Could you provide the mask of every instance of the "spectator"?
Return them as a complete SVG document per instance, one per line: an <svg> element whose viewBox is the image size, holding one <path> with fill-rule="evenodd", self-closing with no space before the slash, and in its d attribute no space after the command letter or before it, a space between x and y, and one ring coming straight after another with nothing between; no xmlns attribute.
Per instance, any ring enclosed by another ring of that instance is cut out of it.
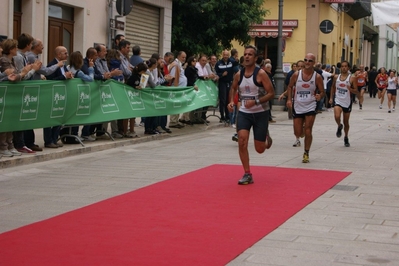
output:
<svg viewBox="0 0 399 266"><path fill-rule="evenodd" d="M46 80L64 80L73 78L73 74L69 71L65 65L65 63L68 57L68 53L67 49L63 46L58 46L55 50L55 57L46 67L51 67L55 65L64 65L56 69L52 74L46 76ZM43 129L43 134L45 145L45 147L50 148L57 148L62 146L62 144L57 142L58 138L60 134L60 126L55 126ZM69 133L68 129L66 128L64 133ZM77 129L75 133L77 136ZM72 140L75 141L75 139Z"/></svg>
<svg viewBox="0 0 399 266"><path fill-rule="evenodd" d="M163 60L161 57L158 61L157 67L158 71L158 80L157 84L160 85L165 86L169 86L174 78L169 74L168 68L168 64L173 61L174 55L170 52L165 53ZM167 123L167 116L165 115L163 116L159 116L158 119L158 124L160 128L156 130L160 131L162 130L168 133L173 133L170 129L166 127Z"/></svg>
<svg viewBox="0 0 399 266"><path fill-rule="evenodd" d="M336 72L333 70L331 73L331 66L327 64L323 64L321 68L322 72L323 82L325 92L325 99L321 99L318 103L318 107L317 109L319 114L323 109L323 103L325 103L325 107L328 108L327 103L329 100L330 89L329 91L328 88L328 82L334 78L335 74L332 73Z"/></svg>
<svg viewBox="0 0 399 266"><path fill-rule="evenodd" d="M271 63L266 63L264 67L264 70L268 76L272 84L274 91L276 90L276 87L272 72L272 67ZM269 111L268 109L269 115L269 123L275 123L276 121L274 120L271 112L272 108L272 103L273 99L269 101L268 100L269 107Z"/></svg>
<svg viewBox="0 0 399 266"><path fill-rule="evenodd" d="M121 69L121 64L122 64L119 51L115 49L112 49L107 52L107 57L106 55L108 67L111 71L118 69L120 71L118 75L112 76L112 80L113 79L119 82L124 82L124 78L123 73ZM113 120L115 121L111 121L111 134L113 138L123 138L123 120Z"/></svg>
<svg viewBox="0 0 399 266"><path fill-rule="evenodd" d="M108 71L110 68L111 72L114 72L114 75L111 75L111 78L117 81L122 82L123 82L123 78L124 79L122 70L120 70L121 62L120 55L118 51L118 50L113 49L108 51L106 55L107 67Z"/></svg>
<svg viewBox="0 0 399 266"><path fill-rule="evenodd" d="M130 49L130 42L126 40L122 40L119 44L119 50L118 50L121 62L120 69L122 70L124 78L124 82L125 82L129 79L132 74L133 67L130 63L128 58ZM134 130L135 122L135 118L132 118L128 119L118 120L119 125L118 123L119 132L121 128L122 130L124 138L125 137L132 137L127 133L129 125L130 127L130 132L135 132Z"/></svg>
<svg viewBox="0 0 399 266"><path fill-rule="evenodd" d="M26 65L19 74L14 62L14 58L17 54L17 49L18 41L11 39L7 39L2 42L3 53L2 51L2 56L0 59L0 71L3 72L9 73L10 78L14 81L18 80L22 80L29 72L32 68L32 65ZM0 155L5 157L20 156L21 152L17 151L14 146L13 139L13 132L0 132Z"/></svg>
<svg viewBox="0 0 399 266"><path fill-rule="evenodd" d="M205 54L201 54L198 61L195 65L198 71L198 78L205 80L209 79L214 80L214 79L217 75L212 72L210 65L209 65L207 56ZM201 124L210 122L207 120L206 113L208 109L208 105L195 111L194 113L196 114L200 114L200 116L199 117L195 117L193 122L196 123L201 123Z"/></svg>
<svg viewBox="0 0 399 266"><path fill-rule="evenodd" d="M198 70L196 67L197 62L196 57L192 56L188 58L187 62L187 66L184 72L185 75L187 79L187 86L194 86L198 91L198 87L196 87L195 83L199 77L198 74ZM199 123L203 123L199 117L195 115L195 111L192 111L185 114L187 114L186 116L190 119L187 121L180 121L183 123L190 124Z"/></svg>
<svg viewBox="0 0 399 266"><path fill-rule="evenodd" d="M119 45L120 41L125 40L125 36L121 34L117 34L114 39L113 45L113 49L117 50L119 49Z"/></svg>
<svg viewBox="0 0 399 266"><path fill-rule="evenodd" d="M219 91L219 109L221 118L220 121L221 123L225 123L229 122L229 111L227 106L230 89L233 79L234 72L237 65L238 67L238 62L229 57L229 52L225 49L222 54L222 59L218 61L215 68L218 76L219 76L219 81L218 85Z"/></svg>
<svg viewBox="0 0 399 266"><path fill-rule="evenodd" d="M143 119L145 130L144 134L150 134L150 135L163 133L164 132L161 128L157 129L157 128L159 124L159 117L155 116L150 116L152 117L145 117L145 119ZM153 88L157 85L157 81L154 76L154 70L157 70L157 59L153 58L151 58L145 62L148 68L145 73L148 75L148 80L146 88Z"/></svg>
<svg viewBox="0 0 399 266"><path fill-rule="evenodd" d="M375 98L377 94L377 87L375 81L376 78L378 74L377 70L375 66L373 66L368 74L368 77L369 83L368 87L370 98Z"/></svg>
<svg viewBox="0 0 399 266"><path fill-rule="evenodd" d="M18 71L29 64L26 55L26 53L30 51L32 46L33 38L31 35L24 33L18 37L18 48L17 55L13 58L15 66ZM25 136L29 141L29 146L34 146L34 139L35 137L33 128L28 130L20 131L14 131L13 133L14 145L17 150L22 153L30 154L34 154L36 152L26 146L28 146L25 142ZM37 72L34 71L39 69L36 67L35 70L31 70L24 78L24 80L31 80L32 76ZM41 68L41 63L38 59L31 63L34 65L40 65ZM40 148L36 149L40 151Z"/></svg>
<svg viewBox="0 0 399 266"><path fill-rule="evenodd" d="M147 72L148 68L146 64L142 62L137 65L137 66L133 68L132 74L128 80L127 80L126 84L134 88L139 90L144 89L140 84L141 76ZM134 130L134 127L132 126L132 122L130 122L130 129L128 133L127 123L124 123L124 136L126 137L133 138L137 138L138 136ZM145 132L145 134L150 134L149 132ZM150 133L154 134L158 133L152 132Z"/></svg>
<svg viewBox="0 0 399 266"><path fill-rule="evenodd" d="M210 71L207 72L212 72L214 75L213 81L218 83L219 77L217 74L216 69L217 59L216 55L212 55L210 56L209 65L208 63Z"/></svg>
<svg viewBox="0 0 399 266"><path fill-rule="evenodd" d="M94 80L99 80L103 81L108 79L112 76L108 73L102 74L97 68L95 63L97 60L98 56L97 51L95 48L91 47L89 48L88 48L86 52L86 56L83 60L83 64L81 68L81 70L85 75L89 75L90 77L90 69L89 71L90 65L92 65L94 72ZM82 129L82 137L84 140L93 141L97 139L94 135L95 132L98 137L105 136L105 135L104 131L102 127L102 123L98 124L92 125L84 125ZM93 62L93 64L89 64L91 63L89 62Z"/></svg>
<svg viewBox="0 0 399 266"><path fill-rule="evenodd" d="M82 54L78 51L71 53L70 60L70 71L73 75L75 78L79 78L85 81L91 82L94 81L94 60L92 59L88 59L89 61L88 74L85 74L81 69L83 66L83 58Z"/></svg>
<svg viewBox="0 0 399 266"><path fill-rule="evenodd" d="M122 70L124 78L124 81L127 81L131 75L132 73L133 67L130 63L128 57L130 49L130 42L126 40L121 40L119 44L119 51L118 49L120 59L121 61L120 69Z"/></svg>
<svg viewBox="0 0 399 266"><path fill-rule="evenodd" d="M145 61L141 58L141 50L140 46L136 45L134 47L133 45L132 51L133 55L130 58L130 64L134 67L141 63Z"/></svg>
<svg viewBox="0 0 399 266"><path fill-rule="evenodd" d="M98 45L95 47L98 56L95 62L95 65L99 72L103 75L105 79L118 77L122 80L123 79L122 72L119 68L120 64L120 60L116 67L111 70L113 71L110 71L108 66L107 59L107 50L105 46L103 45ZM108 136L106 134L102 134L98 131L96 137L98 139L108 139ZM107 131L108 127L108 122L104 122L102 125L102 129L103 131ZM118 54L116 50L112 50L117 57ZM114 122L117 132L117 121ZM111 128L112 130L112 125Z"/></svg>
<svg viewBox="0 0 399 266"><path fill-rule="evenodd" d="M174 78L172 87L173 86L178 87L186 87L187 85L187 79L185 75L184 74L183 64L185 63L186 59L186 53L183 51L179 51L176 60L172 63L169 66L170 75ZM170 120L169 127L174 128L182 128L185 126L179 120L179 114L175 114L177 115L172 115L170 116ZM182 120L188 120L190 119L186 117L182 117Z"/></svg>

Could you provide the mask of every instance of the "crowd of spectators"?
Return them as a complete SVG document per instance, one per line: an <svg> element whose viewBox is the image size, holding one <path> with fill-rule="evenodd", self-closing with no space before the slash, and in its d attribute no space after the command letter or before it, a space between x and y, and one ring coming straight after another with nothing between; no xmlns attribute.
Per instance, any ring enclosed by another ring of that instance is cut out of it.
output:
<svg viewBox="0 0 399 266"><path fill-rule="evenodd" d="M89 47L86 51L85 56L79 51L68 52L67 48L63 46L55 47L54 57L46 66L39 58L44 48L42 41L24 33L16 39L5 39L0 46L0 81L10 81L14 82L34 80L65 80L78 78L86 82L113 79L118 82L124 83L138 90L153 88L158 85L179 87L194 86L197 79L211 80L217 84L219 89L219 106L221 115L220 122L226 123L230 121L230 115L226 109L229 90L234 73L238 71L238 53L234 48L231 52L224 50L222 59L218 60L216 55L208 56L204 54L187 57L185 51L180 51L175 55L171 52L165 53L163 57L157 53L152 54L151 58L143 59L141 55L141 48L137 45L131 47L131 43L122 35L115 36L112 50L100 44L94 47ZM79 143L83 141L95 141L99 139L120 138L139 138L134 127L143 126L145 135L172 133L171 128L181 129L188 125L209 123L206 114L208 107L204 107L187 113L170 115L168 128L168 120L166 115L162 116L141 118L138 124L135 117L91 125L83 125L79 134L79 126L59 125L43 129L44 148L53 149L61 147L66 143ZM34 129L21 131L0 133L0 156L10 157L25 154L34 154L43 150L35 141ZM146 88L141 88L139 80L144 73L149 76Z"/></svg>

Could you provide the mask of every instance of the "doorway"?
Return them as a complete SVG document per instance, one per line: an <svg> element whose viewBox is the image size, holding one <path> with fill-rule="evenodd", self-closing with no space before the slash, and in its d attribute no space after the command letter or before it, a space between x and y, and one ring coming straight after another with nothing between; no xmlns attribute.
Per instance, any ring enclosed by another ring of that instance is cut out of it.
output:
<svg viewBox="0 0 399 266"><path fill-rule="evenodd" d="M54 58L54 51L57 46L62 46L66 47L69 53L73 53L74 20L74 12L73 8L59 5L55 5L51 3L49 5L49 13L48 44L48 63Z"/></svg>
<svg viewBox="0 0 399 266"><path fill-rule="evenodd" d="M274 75L275 71L277 67L277 59L278 43L278 39L276 38L267 38L263 37L263 38L256 37L255 40L255 46L256 46L258 50L259 56L261 56L265 59L267 58L271 60L272 64L272 74Z"/></svg>

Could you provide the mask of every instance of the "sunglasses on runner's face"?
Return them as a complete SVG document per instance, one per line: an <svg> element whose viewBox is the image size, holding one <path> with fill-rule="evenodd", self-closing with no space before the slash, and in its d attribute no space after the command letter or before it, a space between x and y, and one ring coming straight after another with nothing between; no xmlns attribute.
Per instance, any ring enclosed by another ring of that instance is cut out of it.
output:
<svg viewBox="0 0 399 266"><path fill-rule="evenodd" d="M315 60L307 59L305 57L304 62L308 62L313 63L314 61Z"/></svg>

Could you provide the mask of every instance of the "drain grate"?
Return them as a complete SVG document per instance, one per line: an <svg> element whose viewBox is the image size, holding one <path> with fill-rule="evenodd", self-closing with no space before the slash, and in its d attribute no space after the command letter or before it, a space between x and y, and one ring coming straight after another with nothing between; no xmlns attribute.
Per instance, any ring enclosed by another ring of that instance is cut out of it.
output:
<svg viewBox="0 0 399 266"><path fill-rule="evenodd" d="M345 191L354 191L359 187L357 186L341 185L336 185L330 189Z"/></svg>
<svg viewBox="0 0 399 266"><path fill-rule="evenodd" d="M382 121L386 119L383 119L373 118L370 118L366 119L363 120L371 120Z"/></svg>

